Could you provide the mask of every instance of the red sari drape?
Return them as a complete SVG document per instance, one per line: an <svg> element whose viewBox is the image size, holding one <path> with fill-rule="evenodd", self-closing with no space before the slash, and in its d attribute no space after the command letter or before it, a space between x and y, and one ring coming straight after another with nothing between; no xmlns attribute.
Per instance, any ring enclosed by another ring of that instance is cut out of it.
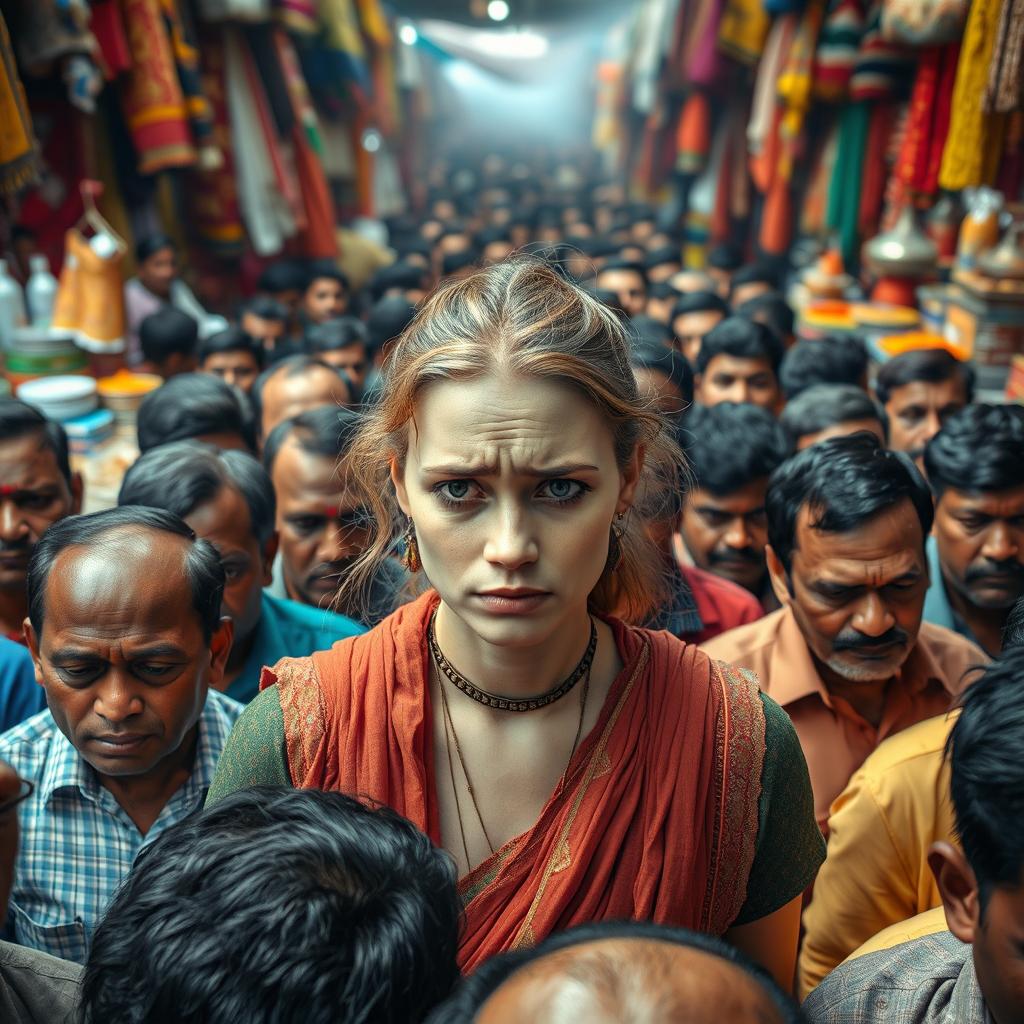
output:
<svg viewBox="0 0 1024 1024"><path fill-rule="evenodd" d="M721 935L743 905L756 843L764 745L764 719L756 682L664 632L652 633L609 620L625 667L611 688L598 722L574 756L564 780L549 799L533 828L510 842L459 882L466 920L458 957L466 972L495 954L538 941L550 933L587 921L638 917ZM435 790L425 629L439 599L433 591L395 613L370 632L305 659L286 659L264 674L262 685L279 684L291 778L296 786L340 791L390 805L440 843L439 813Z"/></svg>

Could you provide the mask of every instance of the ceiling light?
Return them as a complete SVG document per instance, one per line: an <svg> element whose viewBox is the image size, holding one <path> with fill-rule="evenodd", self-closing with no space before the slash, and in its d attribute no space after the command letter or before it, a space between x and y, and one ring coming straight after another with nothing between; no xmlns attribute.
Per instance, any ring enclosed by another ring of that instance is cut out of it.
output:
<svg viewBox="0 0 1024 1024"><path fill-rule="evenodd" d="M487 6L487 12L488 16L491 20L500 22L506 20L510 13L510 8L506 0L490 0Z"/></svg>

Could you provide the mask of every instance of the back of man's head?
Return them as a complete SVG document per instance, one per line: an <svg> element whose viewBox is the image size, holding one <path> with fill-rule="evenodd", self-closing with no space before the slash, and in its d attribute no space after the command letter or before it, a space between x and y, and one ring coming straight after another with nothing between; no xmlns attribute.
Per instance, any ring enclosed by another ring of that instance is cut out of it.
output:
<svg viewBox="0 0 1024 1024"><path fill-rule="evenodd" d="M975 377L973 368L968 364L960 361L944 348L910 351L894 357L885 363L878 372L875 389L877 398L884 405L888 403L893 392L914 382L939 383L959 377L963 384L965 402L973 401Z"/></svg>
<svg viewBox="0 0 1024 1024"><path fill-rule="evenodd" d="M449 992L458 975L455 959L460 911L452 862L409 822L387 808L371 809L338 792L256 788L240 791L162 834L140 854L130 875L95 932L83 982L81 1020L86 1024L275 1024L286 1021L304 1024L402 1024L419 1021Z"/></svg>
<svg viewBox="0 0 1024 1024"><path fill-rule="evenodd" d="M608 922L585 925L552 935L533 949L508 953L486 962L430 1017L430 1024L515 1024L522 1021L545 1024L576 1020L597 1024L717 1024L724 1021L751 1021L763 1024L799 1024L803 1019L798 1009L765 972L718 938L645 922Z"/></svg>
<svg viewBox="0 0 1024 1024"><path fill-rule="evenodd" d="M141 452L172 441L232 436L251 452L255 449L252 412L247 400L241 392L217 378L208 374L190 373L175 377L147 395L140 405L137 417L138 446Z"/></svg>
<svg viewBox="0 0 1024 1024"><path fill-rule="evenodd" d="M696 372L703 375L713 359L720 355L726 355L739 359L760 359L765 361L777 376L784 352L783 342L765 325L734 315L723 320L705 336L697 357Z"/></svg>
<svg viewBox="0 0 1024 1024"><path fill-rule="evenodd" d="M415 316L417 311L416 306L400 295L384 297L372 306L367 321L367 329L369 337L369 349L371 357L376 359L389 343L400 336Z"/></svg>
<svg viewBox="0 0 1024 1024"><path fill-rule="evenodd" d="M779 370L780 383L787 400L791 400L810 387L820 384L842 384L864 387L868 366L868 355L865 345L860 339L835 336L827 336L817 340L798 342L786 352Z"/></svg>
<svg viewBox="0 0 1024 1024"><path fill-rule="evenodd" d="M779 418L780 423L789 436L794 448L800 447L801 439L816 435L842 424L863 424L866 429L869 424L877 424L879 429L883 429L882 413L873 400L862 388L852 384L815 384L799 392L796 397L788 401Z"/></svg>
<svg viewBox="0 0 1024 1024"><path fill-rule="evenodd" d="M34 407L17 399L9 397L0 397L0 445L34 435L38 438L40 447L50 450L64 479L71 485L72 473L70 466L68 438L62 425L47 419Z"/></svg>
<svg viewBox="0 0 1024 1024"><path fill-rule="evenodd" d="M198 324L191 316L171 306L166 306L142 319L139 329L139 341L144 358L163 372L191 369L194 362L198 340Z"/></svg>
<svg viewBox="0 0 1024 1024"><path fill-rule="evenodd" d="M263 464L267 473L272 474L275 460L283 445L293 436L301 449L308 454L326 458L336 465L346 456L364 422L363 417L354 410L330 406L324 406L309 410L277 425L265 440L262 454Z"/></svg>

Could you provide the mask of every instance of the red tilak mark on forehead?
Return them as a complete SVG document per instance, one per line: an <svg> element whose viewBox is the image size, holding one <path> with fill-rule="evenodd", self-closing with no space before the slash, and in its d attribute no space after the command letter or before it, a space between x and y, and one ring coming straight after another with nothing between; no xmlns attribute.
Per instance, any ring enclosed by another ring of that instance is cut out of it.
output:
<svg viewBox="0 0 1024 1024"><path fill-rule="evenodd" d="M0 496L4 497L11 496L19 492L20 488L16 486L5 484L0 484Z"/></svg>
<svg viewBox="0 0 1024 1024"><path fill-rule="evenodd" d="M336 519L340 517L341 509L337 506L324 506L324 513L328 519Z"/></svg>

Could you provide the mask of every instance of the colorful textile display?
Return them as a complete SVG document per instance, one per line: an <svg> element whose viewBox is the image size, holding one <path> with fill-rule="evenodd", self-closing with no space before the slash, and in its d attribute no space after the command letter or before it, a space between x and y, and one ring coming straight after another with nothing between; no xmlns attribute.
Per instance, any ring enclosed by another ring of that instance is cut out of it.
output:
<svg viewBox="0 0 1024 1024"><path fill-rule="evenodd" d="M864 29L864 13L861 0L829 0L818 43L813 72L813 92L816 97L828 101L836 101L845 97L855 65Z"/></svg>
<svg viewBox="0 0 1024 1024"><path fill-rule="evenodd" d="M953 95L949 132L940 170L939 182L941 187L951 190L991 183L994 177L1001 146L1001 131L1000 114L985 114L984 105L989 78L989 69L999 29L1002 0L974 0L971 6L959 59Z"/></svg>
<svg viewBox="0 0 1024 1024"><path fill-rule="evenodd" d="M18 72L6 23L0 11L0 195L12 193L34 180L39 174L39 155L26 98Z"/></svg>
<svg viewBox="0 0 1024 1024"><path fill-rule="evenodd" d="M717 46L724 54L744 64L753 65L761 58L771 24L770 18L759 0L725 0L718 32Z"/></svg>
<svg viewBox="0 0 1024 1024"><path fill-rule="evenodd" d="M1001 17L994 49L985 101L985 112L1007 113L1024 109L1024 0L1004 0Z"/></svg>

